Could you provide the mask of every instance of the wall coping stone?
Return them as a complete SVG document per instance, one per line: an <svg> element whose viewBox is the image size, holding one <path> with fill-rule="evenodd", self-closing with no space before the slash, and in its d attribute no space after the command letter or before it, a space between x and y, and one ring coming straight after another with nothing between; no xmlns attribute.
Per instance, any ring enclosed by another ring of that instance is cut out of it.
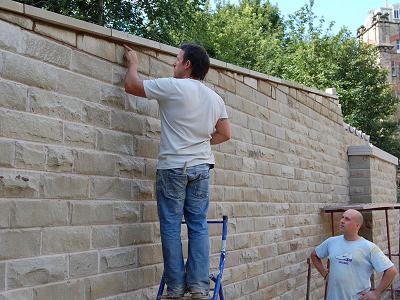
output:
<svg viewBox="0 0 400 300"><path fill-rule="evenodd" d="M14 12L20 13L24 13L24 4L17 2L9 0L1 0L0 3L0 8Z"/></svg>
<svg viewBox="0 0 400 300"><path fill-rule="evenodd" d="M116 41L130 43L134 44L138 46L143 46L171 54L175 55L179 52L179 48L174 47L123 32L101 26L62 15L32 6L9 0L0 0L0 9L8 10L22 14L34 19L36 19L67 28L75 30L79 32L87 33L103 37L109 38ZM338 99L338 95L335 95L300 84L244 68L228 63L211 58L210 63L212 67L220 68L255 77L257 79L267 80L279 84L299 89L333 99Z"/></svg>
<svg viewBox="0 0 400 300"><path fill-rule="evenodd" d="M398 165L398 158L388 153L381 149L376 147L371 144L366 144L368 145L349 146L347 152L348 156L370 156L375 157L395 165Z"/></svg>
<svg viewBox="0 0 400 300"><path fill-rule="evenodd" d="M351 124L344 123L344 129L349 132L368 142L370 142L370 135L367 134L350 125Z"/></svg>

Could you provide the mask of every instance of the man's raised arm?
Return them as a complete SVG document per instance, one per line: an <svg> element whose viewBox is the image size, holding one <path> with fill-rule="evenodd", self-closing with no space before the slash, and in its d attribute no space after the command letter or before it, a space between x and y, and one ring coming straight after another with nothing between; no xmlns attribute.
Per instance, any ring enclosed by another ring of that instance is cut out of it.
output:
<svg viewBox="0 0 400 300"><path fill-rule="evenodd" d="M137 96L144 97L146 97L145 91L144 89L143 80L139 79L137 71L138 63L138 59L135 51L129 47L125 45L123 45L125 49L125 55L124 53L128 66L128 70L125 79L125 91L130 94Z"/></svg>

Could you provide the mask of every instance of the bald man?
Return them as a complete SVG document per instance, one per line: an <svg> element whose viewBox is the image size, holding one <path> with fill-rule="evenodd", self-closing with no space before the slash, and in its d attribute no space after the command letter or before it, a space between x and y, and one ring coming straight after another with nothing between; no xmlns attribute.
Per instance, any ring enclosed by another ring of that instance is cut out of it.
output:
<svg viewBox="0 0 400 300"><path fill-rule="evenodd" d="M397 271L393 264L375 244L358 235L358 233L363 223L363 215L355 209L351 209L344 212L340 222L339 228L342 235L329 238L321 244L312 252L311 257L313 263L319 272L328 282L327 300L367 300L378 299L385 289L390 285L397 273ZM375 290L371 291L371 287L370 278L373 271L384 273L378 286ZM320 259L329 258L330 262L329 270L325 267Z"/></svg>

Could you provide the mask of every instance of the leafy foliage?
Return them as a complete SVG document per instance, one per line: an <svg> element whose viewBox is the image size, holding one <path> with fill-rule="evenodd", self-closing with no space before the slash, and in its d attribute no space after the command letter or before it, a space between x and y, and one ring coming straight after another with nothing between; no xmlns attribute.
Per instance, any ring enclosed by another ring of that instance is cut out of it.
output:
<svg viewBox="0 0 400 300"><path fill-rule="evenodd" d="M206 4L206 0L138 0L134 1L124 0L18 0L20 2L49 10L61 14L123 31L154 40L173 45L178 45L187 35L188 31L194 31L193 28L197 26L197 21L198 14L203 12Z"/></svg>

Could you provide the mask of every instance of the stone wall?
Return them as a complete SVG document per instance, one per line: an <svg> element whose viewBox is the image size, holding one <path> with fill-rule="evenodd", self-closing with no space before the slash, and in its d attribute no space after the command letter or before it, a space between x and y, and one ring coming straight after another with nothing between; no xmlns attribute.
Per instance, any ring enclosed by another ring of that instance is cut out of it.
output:
<svg viewBox="0 0 400 300"><path fill-rule="evenodd" d="M160 122L157 101L127 95L123 89L124 68L122 43L127 43L138 51L140 77L148 78L172 75L172 66L179 49L55 14L7 0L2 0L0 6L0 299L124 299L153 299L162 273L162 259L154 190L155 167L159 145ZM210 218L218 218L225 214L229 216L228 256L224 278L226 299L297 299L305 297L307 269L306 259L314 247L330 234L329 218L320 212L323 206L350 202L350 174L347 152L348 145L366 145L365 136L350 132L344 123L337 96L212 59L212 65L205 82L224 98L232 124L233 139L214 148L217 163L212 175ZM213 269L217 266L220 234L219 229L211 227ZM313 269L312 299L322 299L323 282ZM395 202L390 188L384 201Z"/></svg>

